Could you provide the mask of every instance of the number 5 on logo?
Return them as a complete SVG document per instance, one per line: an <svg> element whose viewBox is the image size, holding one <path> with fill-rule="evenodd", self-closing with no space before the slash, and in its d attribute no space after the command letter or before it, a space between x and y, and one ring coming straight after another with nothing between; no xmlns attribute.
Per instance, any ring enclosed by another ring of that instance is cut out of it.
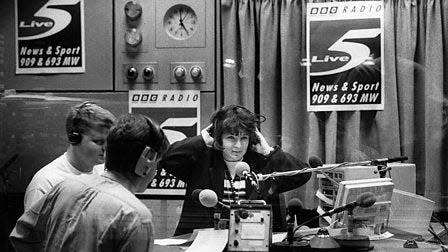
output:
<svg viewBox="0 0 448 252"><path fill-rule="evenodd" d="M166 129L166 128L187 127L191 127L198 123L198 119L193 117L194 118L169 118L163 122L160 126L164 132L168 139L170 143L175 143L173 142L179 141L187 137L185 134L179 131L174 130L170 129Z"/></svg>
<svg viewBox="0 0 448 252"><path fill-rule="evenodd" d="M354 42L350 42L344 41L351 39L374 38L381 34L381 29L377 28L372 29L361 29L351 30L347 32L328 48L328 51L335 51L344 52L350 55L350 61L346 64L341 67L334 69L326 71L314 72L310 72L310 76L318 76L329 75L343 72L351 69L357 66L366 60L370 55L370 49L366 45L359 43Z"/></svg>

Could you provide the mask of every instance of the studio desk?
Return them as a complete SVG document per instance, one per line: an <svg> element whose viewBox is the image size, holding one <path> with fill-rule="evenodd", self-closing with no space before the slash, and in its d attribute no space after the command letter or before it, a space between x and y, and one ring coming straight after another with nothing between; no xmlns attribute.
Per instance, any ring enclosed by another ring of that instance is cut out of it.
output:
<svg viewBox="0 0 448 252"><path fill-rule="evenodd" d="M156 240L153 251L158 252L177 252L186 251L201 252L226 251L227 238L226 234L227 230L207 230L208 234L206 234L201 238L199 234L196 239L201 239L201 241L192 239L188 240L192 236L191 234L173 237L172 240L180 239L180 242L186 241L185 243L176 245L157 245L162 241L167 241L167 239ZM410 236L400 234L383 240L370 241L370 244L373 245L373 249L369 250L374 252L377 251L409 252L426 251L430 252L439 251L443 251L441 246L437 244L425 242L416 242L418 247L419 248L403 248L405 243ZM288 246L286 240L279 245L280 243L274 241L269 250L271 252L286 252L291 251L295 252L322 251L339 251L343 252L348 251L352 252L353 250L349 249L329 250L318 250L307 247L303 247L295 245ZM273 241L281 237L285 237L287 233L277 233L273 235ZM215 240L220 235L222 239L219 241ZM219 234L211 234L216 231L217 232L222 232ZM252 251L264 251L262 250L249 250ZM205 241L204 237L209 237ZM248 250L240 250L244 252Z"/></svg>

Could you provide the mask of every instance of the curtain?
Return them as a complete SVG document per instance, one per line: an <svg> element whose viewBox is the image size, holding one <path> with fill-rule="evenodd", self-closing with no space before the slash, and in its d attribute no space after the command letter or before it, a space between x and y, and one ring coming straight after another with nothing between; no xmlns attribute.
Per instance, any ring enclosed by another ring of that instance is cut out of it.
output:
<svg viewBox="0 0 448 252"><path fill-rule="evenodd" d="M218 64L222 74L222 82L218 88L222 98L222 105L235 104L243 105L265 116L267 120L261 126L261 131L270 144L280 144L284 150L305 161L311 156L318 156L326 163L336 163L348 161L360 161L384 157L407 156L410 162L416 164L417 174L416 189L418 193L436 201L438 210L447 210L448 176L445 166L447 162L447 106L445 100L447 96L448 79L448 1L438 0L384 0L384 39L385 109L380 111L306 112L306 69L301 62L306 56L306 0L221 0L221 50L222 61Z"/></svg>

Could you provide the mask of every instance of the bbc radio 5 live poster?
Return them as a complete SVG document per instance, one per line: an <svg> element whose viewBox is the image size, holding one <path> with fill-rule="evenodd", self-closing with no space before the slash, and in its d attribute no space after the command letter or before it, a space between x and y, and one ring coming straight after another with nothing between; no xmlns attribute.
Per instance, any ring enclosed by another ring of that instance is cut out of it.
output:
<svg viewBox="0 0 448 252"><path fill-rule="evenodd" d="M352 1L347 2L310 3L307 6L307 111L336 111L359 110L384 110L384 104L383 43L383 1Z"/></svg>
<svg viewBox="0 0 448 252"><path fill-rule="evenodd" d="M200 91L196 90L129 90L129 112L142 114L150 117L157 121L167 137L170 143L174 143L187 137L197 136L200 132ZM144 194L159 195L185 195L186 183L167 173L164 169L160 169L153 180L152 180Z"/></svg>
<svg viewBox="0 0 448 252"><path fill-rule="evenodd" d="M83 0L15 0L16 34L16 74L57 73L78 73L85 72L84 21L84 7Z"/></svg>

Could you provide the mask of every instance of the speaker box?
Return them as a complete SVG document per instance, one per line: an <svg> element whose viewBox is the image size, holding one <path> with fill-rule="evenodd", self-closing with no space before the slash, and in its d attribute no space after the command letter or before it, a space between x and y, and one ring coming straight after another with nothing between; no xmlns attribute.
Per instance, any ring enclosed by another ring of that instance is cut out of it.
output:
<svg viewBox="0 0 448 252"><path fill-rule="evenodd" d="M269 246L272 241L272 209L271 205L253 204L249 203L247 204L230 204L229 234L228 238L227 251L249 251L253 252L258 251L262 251L269 252Z"/></svg>

